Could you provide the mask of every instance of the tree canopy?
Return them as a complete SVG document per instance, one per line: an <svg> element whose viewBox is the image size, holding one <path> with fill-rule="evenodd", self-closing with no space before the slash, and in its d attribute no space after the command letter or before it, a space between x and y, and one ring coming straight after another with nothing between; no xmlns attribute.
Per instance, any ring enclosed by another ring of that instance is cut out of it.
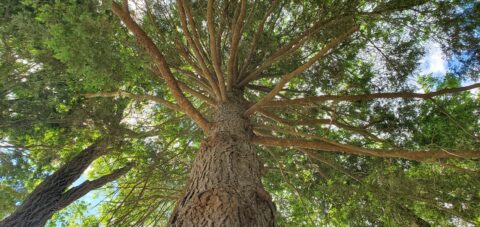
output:
<svg viewBox="0 0 480 227"><path fill-rule="evenodd" d="M0 2L0 219L7 217L45 179L99 138L113 138L107 153L93 162L82 176L87 179L96 179L132 163L136 164L118 179L95 191L100 201L94 204L91 198L77 201L54 215L48 225L166 226L178 202L187 191L188 177L203 140L215 131L217 112L224 104L241 97L247 108L242 114L252 131L251 139L262 166L262 183L275 205L275 219L278 226L469 226L480 225L480 16L480 2L473 0L429 1L425 0L328 0L320 1L274 0L270 1L222 0L169 1L157 0L104 1L98 0L7 0ZM440 73L425 70L425 59L432 55L428 48L436 48L444 68Z"/></svg>

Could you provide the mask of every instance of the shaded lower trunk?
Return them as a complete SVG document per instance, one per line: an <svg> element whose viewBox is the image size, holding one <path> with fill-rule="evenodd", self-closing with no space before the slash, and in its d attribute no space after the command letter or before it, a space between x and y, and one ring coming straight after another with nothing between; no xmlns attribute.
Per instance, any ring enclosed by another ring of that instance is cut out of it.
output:
<svg viewBox="0 0 480 227"><path fill-rule="evenodd" d="M431 226L428 222L421 218L417 216L416 218L415 216L415 220L413 224L411 225L414 227L429 227Z"/></svg>
<svg viewBox="0 0 480 227"><path fill-rule="evenodd" d="M178 202L169 222L170 226L275 226L274 217L275 208L270 196L264 189L261 182L261 164L257 155L255 147L250 141L253 133L248 120L242 117L245 107L243 100L220 105L214 119L215 123L209 136L203 142L192 168L189 183L185 195Z"/></svg>
<svg viewBox="0 0 480 227"><path fill-rule="evenodd" d="M118 178L130 169L132 165L128 165L109 174L92 181L87 181L78 186L72 188L68 190L67 189L74 181L78 179L88 166L97 158L107 152L100 145L101 142L97 142L83 150L69 161L53 174L48 177L34 189L19 207L9 216L0 222L0 227L29 227L44 226L55 212L64 208L90 191Z"/></svg>
<svg viewBox="0 0 480 227"><path fill-rule="evenodd" d="M413 220L413 223L410 225L413 227L430 227L431 225L425 220L416 214L412 209L405 207L406 208L402 208L407 211L410 216L412 216Z"/></svg>

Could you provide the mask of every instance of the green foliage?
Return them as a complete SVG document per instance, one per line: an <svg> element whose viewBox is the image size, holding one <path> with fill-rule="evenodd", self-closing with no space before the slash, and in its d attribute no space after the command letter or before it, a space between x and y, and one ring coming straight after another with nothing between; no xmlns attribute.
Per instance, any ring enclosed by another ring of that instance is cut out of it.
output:
<svg viewBox="0 0 480 227"><path fill-rule="evenodd" d="M203 136L198 128L185 115L150 102L118 97L110 98L86 98L85 93L108 92L122 90L135 94L150 94L174 102L164 82L153 70L151 60L108 7L107 1L67 1L7 0L0 3L0 217L6 217L44 178L97 138L107 135L120 138L121 142L110 147L111 152L93 163L83 177L87 179L95 179L133 161L137 165L123 177L99 190L103 200L92 215L89 201L78 201L55 215L49 226L98 226L165 225L173 208L185 185L190 167ZM360 25L360 31L286 85L280 95L286 99L323 95L357 95L384 92L411 91L430 92L446 88L458 87L478 80L479 58L479 3L473 0L429 1L332 1L297 1L278 1L258 41L257 50L247 65L236 70L252 71L273 53L317 21L329 21L336 17L356 15L351 18L339 21L313 34L303 46L260 73L262 77L245 87L245 98L253 103L261 97L272 87L276 85L282 76L296 69L328 42L354 24ZM262 180L277 206L278 226L410 226L427 222L435 226L451 226L469 223L480 225L480 166L478 160L431 160L420 162L397 159L386 159L313 151L314 157L293 149L278 149L259 147L258 152L268 171ZM254 126L269 126L317 135L332 140L368 148L441 149L479 150L480 144L480 97L478 90L421 100L401 99L354 101L325 101L306 107L292 106L271 110L279 117L293 122L314 119L334 119L345 126L339 127L329 124L284 125L259 115L252 117ZM174 45L174 41L187 42L178 27L180 20L174 2L146 0L145 4L151 10L137 15L136 20L152 38L173 68L173 73L179 80L200 91L199 85L181 71L195 72L191 65L183 61ZM238 55L239 62L243 63L249 55L252 41L264 15L271 6L270 1L256 1L248 10L248 20L243 30ZM432 42L440 43L449 64L447 75L423 75L418 69L427 45ZM206 1L188 1L198 27L206 21ZM213 110L200 99L187 95L194 105L210 120ZM231 23L235 7L225 8L225 19ZM215 1L216 16L223 12L224 1ZM229 45L218 51L227 60ZM199 29L199 37L208 37L207 29ZM274 136L288 139L289 133L278 132ZM229 41L231 34L226 30L223 39ZM373 10L378 10L380 16L368 16Z"/></svg>

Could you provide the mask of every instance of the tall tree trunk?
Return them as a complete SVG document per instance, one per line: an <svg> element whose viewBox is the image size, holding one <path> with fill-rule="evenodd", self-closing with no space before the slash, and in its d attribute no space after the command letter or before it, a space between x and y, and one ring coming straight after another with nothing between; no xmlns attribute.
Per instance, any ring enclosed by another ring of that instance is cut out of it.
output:
<svg viewBox="0 0 480 227"><path fill-rule="evenodd" d="M9 216L0 222L0 227L31 227L44 226L55 212L64 208L90 191L118 178L130 169L132 165L128 165L109 174L92 181L86 181L80 185L67 190L67 189L85 170L95 159L106 153L106 150L100 145L105 141L97 141L74 157L53 174L49 176L35 188L18 208Z"/></svg>
<svg viewBox="0 0 480 227"><path fill-rule="evenodd" d="M252 129L247 119L243 117L247 104L240 94L230 95L229 102L222 104L218 107L213 128L207 138L203 141L199 152L193 164L186 193L178 202L169 222L171 226L275 226L274 216L275 208L270 196L264 189L261 182L261 164L257 155L255 147L250 141L253 135Z"/></svg>

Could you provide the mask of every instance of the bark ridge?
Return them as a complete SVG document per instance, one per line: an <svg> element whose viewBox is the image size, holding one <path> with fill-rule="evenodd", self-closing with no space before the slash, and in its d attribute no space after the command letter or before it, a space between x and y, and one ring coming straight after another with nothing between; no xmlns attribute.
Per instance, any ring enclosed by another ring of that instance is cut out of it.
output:
<svg viewBox="0 0 480 227"><path fill-rule="evenodd" d="M243 117L247 104L241 99L229 97L232 101L219 105L215 118L215 122L209 135L203 142L192 168L188 187L185 195L178 202L170 221L170 226L275 226L274 217L275 208L270 196L264 189L261 182L261 172L262 166L256 153L255 145L251 141L253 134L249 121Z"/></svg>

